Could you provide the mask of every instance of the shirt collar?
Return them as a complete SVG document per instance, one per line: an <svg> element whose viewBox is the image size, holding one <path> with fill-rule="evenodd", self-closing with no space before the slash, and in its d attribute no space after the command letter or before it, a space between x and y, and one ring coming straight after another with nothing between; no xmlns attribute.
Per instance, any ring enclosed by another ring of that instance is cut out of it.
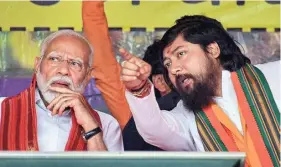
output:
<svg viewBox="0 0 281 167"><path fill-rule="evenodd" d="M222 73L222 81L221 79L222 84L221 82L222 88L222 96L218 97L220 96L213 97L217 100L219 99L223 99L227 97L228 97L229 91L229 90L231 87L232 82L231 77L231 72L227 71L228 70L223 70Z"/></svg>

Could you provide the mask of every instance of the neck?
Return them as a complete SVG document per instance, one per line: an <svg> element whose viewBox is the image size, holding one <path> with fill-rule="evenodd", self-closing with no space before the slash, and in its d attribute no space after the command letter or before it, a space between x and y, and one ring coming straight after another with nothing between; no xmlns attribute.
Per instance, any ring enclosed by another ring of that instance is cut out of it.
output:
<svg viewBox="0 0 281 167"><path fill-rule="evenodd" d="M39 94L45 106L47 107L49 104L44 98L40 90L38 88Z"/></svg>
<svg viewBox="0 0 281 167"><path fill-rule="evenodd" d="M217 83L216 96L221 97L222 97L222 70L223 70L221 67L220 69L217 73L218 77L217 79Z"/></svg>

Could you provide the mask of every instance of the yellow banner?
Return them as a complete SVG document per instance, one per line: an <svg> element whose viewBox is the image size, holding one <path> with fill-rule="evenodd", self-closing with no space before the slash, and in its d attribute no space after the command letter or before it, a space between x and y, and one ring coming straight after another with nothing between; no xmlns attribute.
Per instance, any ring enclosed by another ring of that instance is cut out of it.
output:
<svg viewBox="0 0 281 167"><path fill-rule="evenodd" d="M147 31L152 31L156 28L167 28L173 25L174 21L184 15L193 15L197 14L204 15L215 18L221 21L225 28L240 28L244 31L249 31L253 28L265 28L269 31L273 31L277 28L280 28L280 4L276 4L265 0L261 1L244 0L242 4L235 1L216 1L219 3L214 3L214 1L206 1L202 0L195 3L194 0L176 1L134 1L114 1L108 1L105 3L106 13L108 18L109 26L116 28L121 28L125 31L129 31L132 28L146 28ZM56 3L44 6L27 1L12 1L8 2L0 1L0 26L3 31L10 31L10 27L25 27L27 31L32 31L37 27L45 27L50 28L51 31L56 31L60 27L72 27L77 31L82 31L81 8L81 1L59 1Z"/></svg>

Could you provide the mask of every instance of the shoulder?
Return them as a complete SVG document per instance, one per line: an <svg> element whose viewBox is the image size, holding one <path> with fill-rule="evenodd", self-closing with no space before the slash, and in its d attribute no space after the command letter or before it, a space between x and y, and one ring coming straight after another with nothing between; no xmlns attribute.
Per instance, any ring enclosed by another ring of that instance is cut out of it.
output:
<svg viewBox="0 0 281 167"><path fill-rule="evenodd" d="M0 105L4 100L8 97L0 97Z"/></svg>
<svg viewBox="0 0 281 167"><path fill-rule="evenodd" d="M100 117L102 125L103 135L104 142L107 147L108 151L122 151L124 150L122 137L122 133L119 125L116 119L111 116L111 115L98 111L97 112Z"/></svg>
<svg viewBox="0 0 281 167"><path fill-rule="evenodd" d="M0 122L1 120L1 116L2 110L1 112L2 106L2 104L1 106L2 102L7 98L5 97L0 97Z"/></svg>
<svg viewBox="0 0 281 167"><path fill-rule="evenodd" d="M276 82L281 82L279 81L280 79L280 60L278 61L270 62L268 63L255 65L255 67L257 67L264 75L269 84L276 84ZM279 85L278 86L279 88Z"/></svg>
<svg viewBox="0 0 281 167"><path fill-rule="evenodd" d="M0 97L0 112L1 110L1 106L2 102L8 97Z"/></svg>
<svg viewBox="0 0 281 167"><path fill-rule="evenodd" d="M257 68L261 70L265 77L268 83L274 98L277 103L280 109L280 83L281 85L280 76L280 61L281 63L280 59L279 61L270 62L268 63L255 65Z"/></svg>
<svg viewBox="0 0 281 167"><path fill-rule="evenodd" d="M279 61L270 62L262 64L260 64L254 65L262 71L262 72L267 74L268 73L278 72L279 74L280 66L280 61L281 63L280 59Z"/></svg>

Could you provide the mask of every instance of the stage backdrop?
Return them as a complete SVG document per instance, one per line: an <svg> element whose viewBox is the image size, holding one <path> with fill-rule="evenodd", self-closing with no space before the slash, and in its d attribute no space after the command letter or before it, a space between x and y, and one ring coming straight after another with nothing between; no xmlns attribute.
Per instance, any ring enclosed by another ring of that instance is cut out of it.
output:
<svg viewBox="0 0 281 167"><path fill-rule="evenodd" d="M117 61L121 61L118 51L118 47L123 47L140 57L142 57L146 48L154 39L161 38L166 28L172 25L174 20L185 14L204 14L219 19L228 30L232 37L239 42L239 45L245 54L251 59L253 64L257 64L279 60L280 50L280 4L269 1L263 1L255 2L246 0L238 2L236 1L198 1L184 0L186 1L160 2L134 1L118 2L110 1L106 2L106 13L108 17L110 28L110 33ZM63 1L52 2L42 1L38 4L30 1L18 2L15 1L7 2L0 1L0 26L2 30L0 33L0 96L9 96L14 95L26 88L30 82L33 70L34 58L39 55L39 46L42 41L51 31L55 31L62 28L71 28L77 31L82 31L81 12L81 2ZM95 108L104 111L108 111L99 91L95 87L94 79L84 92L90 103Z"/></svg>
<svg viewBox="0 0 281 167"><path fill-rule="evenodd" d="M184 0L162 1L143 1L137 0L131 1L127 0L125 1L107 0L105 3L105 8L109 23L109 26L115 28L121 28L125 31L129 31L133 28L144 28L148 31L152 31L156 28L166 28L171 26L175 20L184 15L192 15L199 14L209 16L220 20L226 28L240 28L244 31L249 31L253 28L264 28L272 32L276 29L280 28L280 1L274 0L236 0ZM82 31L81 8L81 1L66 1L58 0L33 2L26 0L28 1L0 1L0 26L3 31L8 31L12 28L26 28L29 32L39 28L48 29L55 31L62 27L72 27L78 31Z"/></svg>

